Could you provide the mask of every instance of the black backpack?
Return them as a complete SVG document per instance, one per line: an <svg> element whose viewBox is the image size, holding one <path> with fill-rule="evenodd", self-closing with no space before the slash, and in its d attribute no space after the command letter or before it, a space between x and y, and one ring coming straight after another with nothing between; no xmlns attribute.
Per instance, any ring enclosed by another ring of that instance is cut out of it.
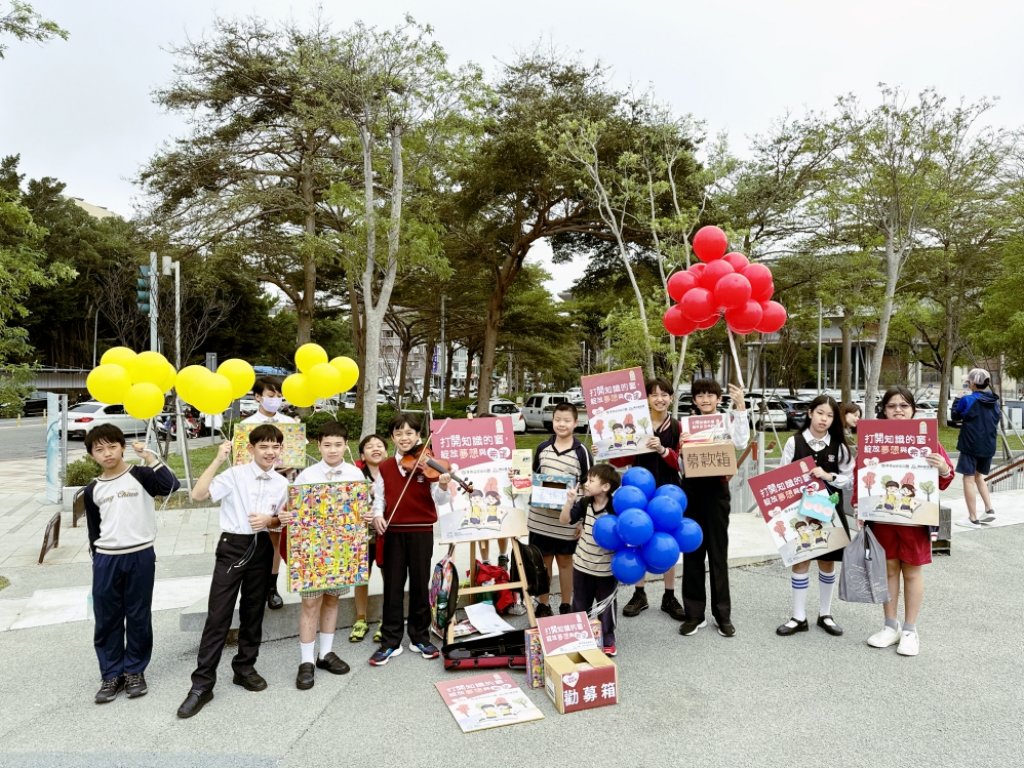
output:
<svg viewBox="0 0 1024 768"><path fill-rule="evenodd" d="M454 551L454 545L449 545L448 553L442 560L435 564L429 590L429 601L431 609L431 630L444 640L447 636L447 630L454 617L458 607L459 573L453 559Z"/></svg>
<svg viewBox="0 0 1024 768"><path fill-rule="evenodd" d="M523 579L526 583L528 592L532 595L543 595L548 593L550 588L549 576L540 549L535 545L519 543L519 549L523 564ZM516 558L512 557L511 581L516 582L520 580Z"/></svg>

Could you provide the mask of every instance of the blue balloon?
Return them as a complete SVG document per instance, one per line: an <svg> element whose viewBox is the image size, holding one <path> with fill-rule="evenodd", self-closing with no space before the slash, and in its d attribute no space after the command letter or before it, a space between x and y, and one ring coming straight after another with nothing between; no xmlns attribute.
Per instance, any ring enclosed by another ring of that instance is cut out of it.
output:
<svg viewBox="0 0 1024 768"><path fill-rule="evenodd" d="M620 514L626 510L632 508L636 508L645 509L649 498L638 488L631 486L622 486L613 493L612 500L612 506L616 513Z"/></svg>
<svg viewBox="0 0 1024 768"><path fill-rule="evenodd" d="M606 514L599 515L593 525L592 532L594 540L600 547L614 552L625 547L617 531L618 520L616 514Z"/></svg>
<svg viewBox="0 0 1024 768"><path fill-rule="evenodd" d="M641 546L647 542L654 533L654 525L647 512L639 508L632 508L626 510L618 516L617 532L625 545L634 547Z"/></svg>
<svg viewBox="0 0 1024 768"><path fill-rule="evenodd" d="M672 534L682 523L683 516L681 507L675 499L666 495L656 496L647 503L647 511L651 518L656 531Z"/></svg>
<svg viewBox="0 0 1024 768"><path fill-rule="evenodd" d="M681 525L673 534L680 548L683 553L690 553L696 551L700 546L703 540L703 533L698 523L691 519L684 517Z"/></svg>
<svg viewBox="0 0 1024 768"><path fill-rule="evenodd" d="M638 488L645 494L645 501L654 495L656 488L656 481L653 474L648 470L642 467L634 466L627 470L622 477L621 485Z"/></svg>
<svg viewBox="0 0 1024 768"><path fill-rule="evenodd" d="M655 533L647 543L641 549L648 571L653 574L661 574L666 572L677 563L681 552L679 544L672 534L660 531Z"/></svg>
<svg viewBox="0 0 1024 768"><path fill-rule="evenodd" d="M655 497L667 496L676 500L679 504L684 515L687 507L688 501L685 491L681 487L670 484L659 486L655 493Z"/></svg>
<svg viewBox="0 0 1024 768"><path fill-rule="evenodd" d="M643 581L648 568L641 558L638 549L624 549L614 554L611 563L612 572L618 581L624 584L633 584Z"/></svg>

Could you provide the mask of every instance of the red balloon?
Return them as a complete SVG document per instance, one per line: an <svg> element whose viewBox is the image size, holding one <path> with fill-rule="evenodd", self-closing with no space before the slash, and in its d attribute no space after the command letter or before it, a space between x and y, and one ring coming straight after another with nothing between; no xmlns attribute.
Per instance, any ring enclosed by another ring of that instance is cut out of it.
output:
<svg viewBox="0 0 1024 768"><path fill-rule="evenodd" d="M763 314L762 306L757 301L749 300L742 306L727 310L725 317L728 325L736 333L745 335L755 329L761 321Z"/></svg>
<svg viewBox="0 0 1024 768"><path fill-rule="evenodd" d="M706 330L711 328L716 325L720 318L719 312L716 312L705 320L697 323L697 328L700 330Z"/></svg>
<svg viewBox="0 0 1024 768"><path fill-rule="evenodd" d="M677 271L670 276L667 282L667 287L669 295L674 301L679 302L684 294L692 287L696 287L698 283L697 276L692 273L685 271Z"/></svg>
<svg viewBox="0 0 1024 768"><path fill-rule="evenodd" d="M724 276L719 280L714 290L714 299L717 306L727 310L745 305L750 298L751 288L749 281L744 275L733 273Z"/></svg>
<svg viewBox="0 0 1024 768"><path fill-rule="evenodd" d="M696 323L685 316L682 312L680 305L676 304L669 308L663 315L663 325L670 334L674 336L686 336L696 330Z"/></svg>
<svg viewBox="0 0 1024 768"><path fill-rule="evenodd" d="M784 307L779 302L773 301L768 301L761 304L763 313L762 318L756 329L759 333L773 333L778 331L785 324L787 317L787 313Z"/></svg>
<svg viewBox="0 0 1024 768"><path fill-rule="evenodd" d="M722 258L731 264L736 272L742 272L750 263L746 256L744 254L737 252L729 252Z"/></svg>
<svg viewBox="0 0 1024 768"><path fill-rule="evenodd" d="M769 268L761 264L754 263L748 266L742 270L742 274L749 280L752 289L751 298L757 301L762 302L767 301L771 296L774 290L772 274Z"/></svg>
<svg viewBox="0 0 1024 768"><path fill-rule="evenodd" d="M702 262L709 263L722 258L728 247L728 240L725 232L716 226L704 226L693 237L692 247L695 254Z"/></svg>
<svg viewBox="0 0 1024 768"><path fill-rule="evenodd" d="M705 320L716 313L711 292L704 288L696 287L689 290L678 304L684 316L694 322L699 322Z"/></svg>
<svg viewBox="0 0 1024 768"><path fill-rule="evenodd" d="M706 268L706 265L698 262L688 267L687 271L695 276L698 280L699 285L699 278L703 273Z"/></svg>
<svg viewBox="0 0 1024 768"><path fill-rule="evenodd" d="M729 274L735 274L732 266L723 260L719 260L706 265L698 281L699 286L707 289L713 292L720 279Z"/></svg>

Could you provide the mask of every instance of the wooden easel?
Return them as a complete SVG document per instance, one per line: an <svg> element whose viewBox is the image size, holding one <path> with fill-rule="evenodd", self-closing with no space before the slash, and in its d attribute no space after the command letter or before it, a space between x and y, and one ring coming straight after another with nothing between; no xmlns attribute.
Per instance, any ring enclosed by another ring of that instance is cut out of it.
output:
<svg viewBox="0 0 1024 768"><path fill-rule="evenodd" d="M530 627L536 627L536 619L532 602L527 585L523 580L524 570L518 539L514 537L496 537L492 539L484 539L478 540L495 542L495 547L499 538L509 538L511 551L518 569L520 580L503 584L475 586L477 556L476 558L477 540L466 542L456 542L450 546L468 543L471 563L469 571L470 586L459 590L459 596L467 595L471 596L476 595L515 589L521 589ZM446 634L446 643L450 644L454 642L454 628L456 623L453 616L453 620L449 622Z"/></svg>

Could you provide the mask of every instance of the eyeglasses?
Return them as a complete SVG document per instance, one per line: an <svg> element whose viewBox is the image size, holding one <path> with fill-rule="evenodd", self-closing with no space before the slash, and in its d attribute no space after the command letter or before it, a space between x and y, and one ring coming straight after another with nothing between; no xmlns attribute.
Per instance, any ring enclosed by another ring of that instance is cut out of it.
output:
<svg viewBox="0 0 1024 768"><path fill-rule="evenodd" d="M889 403L885 405L885 410L890 411L894 411L913 410L913 406L908 403Z"/></svg>

